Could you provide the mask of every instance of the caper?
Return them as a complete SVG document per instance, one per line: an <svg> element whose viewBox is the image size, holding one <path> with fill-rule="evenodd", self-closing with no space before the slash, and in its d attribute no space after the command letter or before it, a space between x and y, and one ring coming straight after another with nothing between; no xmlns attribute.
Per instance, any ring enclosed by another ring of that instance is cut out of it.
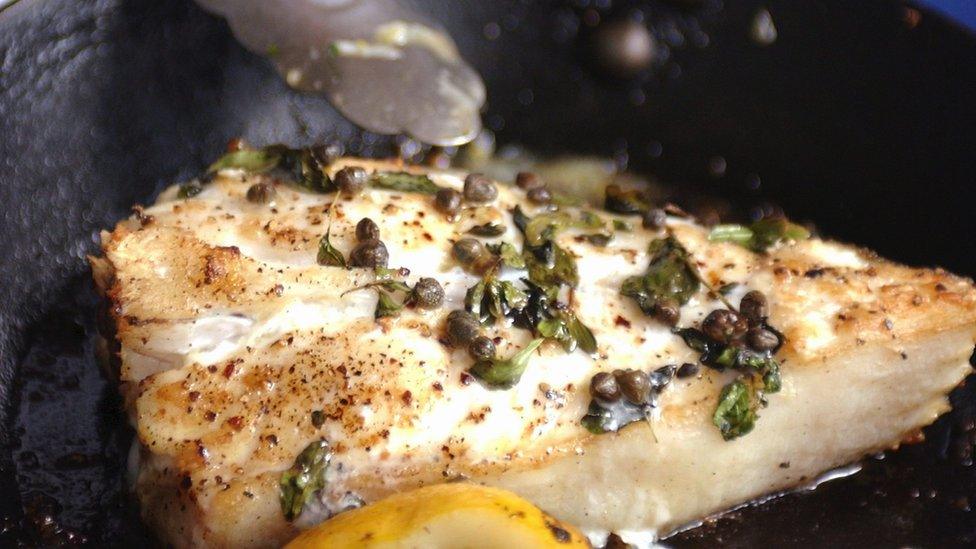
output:
<svg viewBox="0 0 976 549"><path fill-rule="evenodd" d="M659 392L665 388L672 380L676 376L677 367L673 365L667 365L658 368L649 373L648 377L652 390Z"/></svg>
<svg viewBox="0 0 976 549"><path fill-rule="evenodd" d="M471 238L463 238L454 243L452 248L452 252L456 260L463 266L470 266L488 253L484 245L478 240Z"/></svg>
<svg viewBox="0 0 976 549"><path fill-rule="evenodd" d="M380 236L380 230L377 224L369 218L363 218L357 223L355 233L357 240L361 242L369 240L379 240Z"/></svg>
<svg viewBox="0 0 976 549"><path fill-rule="evenodd" d="M694 363L683 363L678 369L676 373L676 377L681 378L685 378L695 376L699 372L699 368L698 364Z"/></svg>
<svg viewBox="0 0 976 549"><path fill-rule="evenodd" d="M444 300L444 290L437 280L427 277L419 279L412 289L412 301L419 307L425 309L434 309L441 306Z"/></svg>
<svg viewBox="0 0 976 549"><path fill-rule="evenodd" d="M271 202L276 197L276 191L273 183L269 181L263 181L258 183L257 183L248 188L246 196L247 200L250 202L258 204L265 204Z"/></svg>
<svg viewBox="0 0 976 549"><path fill-rule="evenodd" d="M592 397L608 402L618 401L621 396L620 388L614 375L607 372L601 372L594 375L591 380L590 387L590 392Z"/></svg>
<svg viewBox="0 0 976 549"><path fill-rule="evenodd" d="M465 178L463 190L463 196L466 201L474 203L485 203L493 201L497 197L498 192L494 183L487 177L481 174L474 173L469 175Z"/></svg>
<svg viewBox="0 0 976 549"><path fill-rule="evenodd" d="M546 204L552 201L552 193L545 187L536 187L528 191L527 197L531 202L539 204Z"/></svg>
<svg viewBox="0 0 976 549"><path fill-rule="evenodd" d="M360 193L365 189L368 178L367 172L363 168L356 166L348 166L338 171L334 176L334 180L342 193L348 196L354 196Z"/></svg>
<svg viewBox="0 0 976 549"><path fill-rule="evenodd" d="M354 267L365 267L369 268L386 267L388 262L389 256L386 246L379 240L371 239L359 243L351 252L349 258L350 265Z"/></svg>
<svg viewBox="0 0 976 549"><path fill-rule="evenodd" d="M663 209L657 208L653 208L644 213L642 220L642 224L644 228L655 230L663 228L666 224L667 218L667 214Z"/></svg>
<svg viewBox="0 0 976 549"><path fill-rule="evenodd" d="M757 290L752 290L743 296L739 308L740 313L751 323L758 324L762 322L768 315L768 307L767 300L764 294Z"/></svg>
<svg viewBox="0 0 976 549"><path fill-rule="evenodd" d="M489 360L495 356L495 344L491 339L485 336L477 336L470 341L467 348L470 355L476 360Z"/></svg>
<svg viewBox="0 0 976 549"><path fill-rule="evenodd" d="M779 338L774 332L757 326L749 329L746 336L746 341L751 349L762 352L772 350L779 346L780 342Z"/></svg>
<svg viewBox="0 0 976 549"><path fill-rule="evenodd" d="M668 326L676 326L680 316L680 305L676 300L670 299L665 299L656 304L656 305L653 309L653 316L662 323Z"/></svg>
<svg viewBox="0 0 976 549"><path fill-rule="evenodd" d="M466 271L480 276L484 276L490 272L496 271L501 266L501 257L489 252L483 254L474 260L471 264L466 267Z"/></svg>
<svg viewBox="0 0 976 549"><path fill-rule="evenodd" d="M708 314L702 323L701 329L708 337L717 342L727 344L739 339L744 335L748 329L748 323L744 317L733 311L726 309L717 309Z"/></svg>
<svg viewBox="0 0 976 549"><path fill-rule="evenodd" d="M519 172L516 176L516 185L520 188L527 191L536 188L542 187L544 184L541 178L536 174L532 172Z"/></svg>
<svg viewBox="0 0 976 549"><path fill-rule="evenodd" d="M328 165L333 163L343 155L343 147L341 143L337 141L334 141L329 143L316 145L311 148L311 153L314 159L322 165Z"/></svg>
<svg viewBox="0 0 976 549"><path fill-rule="evenodd" d="M481 327L480 323L476 317L471 313L461 310L455 310L448 315L446 324L448 340L456 347L466 346L472 340L479 335Z"/></svg>
<svg viewBox="0 0 976 549"><path fill-rule="evenodd" d="M626 370L615 370L614 376L624 398L631 403L639 405L646 403L650 395L651 385L648 377L646 373L639 370L628 369Z"/></svg>
<svg viewBox="0 0 976 549"><path fill-rule="evenodd" d="M453 189L442 188L438 190L435 196L435 208L439 211L449 216L455 215L460 211L462 198L461 193Z"/></svg>

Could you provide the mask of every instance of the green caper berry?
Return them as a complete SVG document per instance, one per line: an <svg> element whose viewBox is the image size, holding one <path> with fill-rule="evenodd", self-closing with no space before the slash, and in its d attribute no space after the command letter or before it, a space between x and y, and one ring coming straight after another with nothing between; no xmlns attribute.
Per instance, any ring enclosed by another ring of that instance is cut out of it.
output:
<svg viewBox="0 0 976 549"><path fill-rule="evenodd" d="M367 182L368 176L366 172L363 168L355 166L348 166L338 171L334 177L334 181L342 193L348 196L355 196L364 190Z"/></svg>
<svg viewBox="0 0 976 549"><path fill-rule="evenodd" d="M369 218L363 218L358 222L355 230L355 234L358 241L363 242L369 240L379 240L380 236L380 230L377 224Z"/></svg>
<svg viewBox="0 0 976 549"><path fill-rule="evenodd" d="M760 327L753 327L747 332L746 336L749 347L756 351L763 352L775 349L780 343L779 337L771 331Z"/></svg>
<svg viewBox="0 0 976 549"><path fill-rule="evenodd" d="M481 327L480 323L476 317L471 313L461 310L455 310L448 315L446 324L448 340L456 347L466 346L472 340L479 335Z"/></svg>
<svg viewBox="0 0 976 549"><path fill-rule="evenodd" d="M334 141L327 144L319 144L312 147L310 151L314 159L322 165L330 165L343 155L343 147L341 143L336 141Z"/></svg>
<svg viewBox="0 0 976 549"><path fill-rule="evenodd" d="M601 372L594 375L591 380L590 389L590 393L592 397L608 402L614 402L620 399L621 395L620 388L614 375L607 372Z"/></svg>
<svg viewBox="0 0 976 549"><path fill-rule="evenodd" d="M614 376L622 394L630 403L640 405L646 403L650 395L651 386L649 378L645 372L638 370L626 369L628 370L615 370Z"/></svg>
<svg viewBox="0 0 976 549"><path fill-rule="evenodd" d="M448 215L455 215L460 211L462 198L461 193L453 189L448 189L444 188L439 190L435 196L435 206L438 211Z"/></svg>
<svg viewBox="0 0 976 549"><path fill-rule="evenodd" d="M659 321L668 326L676 326L680 316L680 305L678 301L673 299L664 299L655 305L652 312L654 317Z"/></svg>
<svg viewBox="0 0 976 549"><path fill-rule="evenodd" d="M702 322L701 329L708 337L717 342L725 344L732 342L743 337L748 329L748 324L745 318L741 315L733 311L726 309L716 309L707 315Z"/></svg>
<svg viewBox="0 0 976 549"><path fill-rule="evenodd" d="M419 307L425 309L434 309L441 306L444 300L444 291L441 285L433 278L424 277L419 279L412 289L413 302Z"/></svg>
<svg viewBox="0 0 976 549"><path fill-rule="evenodd" d="M491 339L485 336L477 336L469 342L467 350L474 360L489 360L495 356L495 344Z"/></svg>
<svg viewBox="0 0 976 549"><path fill-rule="evenodd" d="M552 193L545 187L537 187L529 190L526 197L532 202L538 204L546 204L552 201Z"/></svg>
<svg viewBox="0 0 976 549"><path fill-rule="evenodd" d="M463 190L463 195L465 200L473 203L485 203L493 201L497 197L498 193L496 186L490 179L481 174L470 174L465 178Z"/></svg>
<svg viewBox="0 0 976 549"><path fill-rule="evenodd" d="M488 253L484 245L478 240L471 238L463 238L454 243L452 248L452 252L456 260L463 266L467 266L472 264L479 259L483 257Z"/></svg>
<svg viewBox="0 0 976 549"><path fill-rule="evenodd" d="M683 363L678 369L676 373L676 377L681 378L687 378L695 375L699 372L699 368L698 364L694 363Z"/></svg>
<svg viewBox="0 0 976 549"><path fill-rule="evenodd" d="M657 208L652 208L645 213L642 218L642 226L645 228L655 230L663 228L666 224L667 220L667 214L663 209Z"/></svg>
<svg viewBox="0 0 976 549"><path fill-rule="evenodd" d="M276 197L276 191L272 182L264 181L255 184L248 188L246 195L247 201L258 204L265 204L270 202Z"/></svg>
<svg viewBox="0 0 976 549"><path fill-rule="evenodd" d="M369 268L386 267L389 259L387 248L380 240L367 240L358 244L351 252L349 258L350 265L354 267L365 267Z"/></svg>
<svg viewBox="0 0 976 549"><path fill-rule="evenodd" d="M757 324L763 321L768 315L768 305L767 300L764 294L757 290L753 290L743 296L739 308L740 313L752 324Z"/></svg>

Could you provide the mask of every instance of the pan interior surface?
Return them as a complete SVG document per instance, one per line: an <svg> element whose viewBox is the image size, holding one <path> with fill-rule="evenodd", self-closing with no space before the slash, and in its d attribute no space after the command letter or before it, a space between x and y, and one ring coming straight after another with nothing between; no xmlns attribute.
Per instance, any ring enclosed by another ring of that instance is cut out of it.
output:
<svg viewBox="0 0 976 549"><path fill-rule="evenodd" d="M789 1L684 4L664 1L584 2L459 2L440 0L415 3L437 15L485 79L490 94L484 119L501 143L519 143L545 154L595 154L627 161L632 169L732 199L744 209L778 203L795 218L814 220L826 235L859 243L910 264L938 264L971 277L976 269L976 216L972 216L975 120L976 38L924 9L908 17L904 3L887 1L798 3ZM290 91L267 61L238 47L224 23L188 2L23 0L0 12L0 187L3 283L0 287L0 494L0 530L0 544L49 545L84 542L99 546L132 546L151 543L123 486L130 435L112 384L102 375L93 355L98 305L83 258L97 249L97 233L128 214L130 205L149 202L165 184L194 177L236 135L256 144L282 142L297 145L338 138L350 154L385 155L414 146L394 138L365 134L340 119L323 98ZM926 441L867 461L858 475L736 511L668 539L671 547L786 545L813 546L972 546L976 541L976 471L971 464L976 432L976 400L971 383L952 394L954 410L925 431ZM592 66L587 47L601 22L640 14L661 49L649 72L629 81L606 76ZM768 8L779 34L774 44L758 48L748 31L759 7Z"/></svg>

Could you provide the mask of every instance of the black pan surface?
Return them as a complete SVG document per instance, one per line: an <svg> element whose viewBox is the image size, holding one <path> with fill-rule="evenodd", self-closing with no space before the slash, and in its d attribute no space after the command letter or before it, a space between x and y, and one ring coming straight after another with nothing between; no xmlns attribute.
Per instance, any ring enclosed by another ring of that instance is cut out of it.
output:
<svg viewBox="0 0 976 549"><path fill-rule="evenodd" d="M963 274L976 275L976 185L976 37L933 14L888 0L765 1L780 34L774 45L758 48L747 31L759 2L680 1L432 1L416 2L439 17L486 80L490 96L485 119L503 142L520 142L545 153L587 152L628 158L631 168L733 199L745 207L772 199L798 219L814 220L826 235L860 243L895 259L915 265L941 265ZM324 100L289 91L266 61L239 48L224 23L185 1L122 1L22 0L0 14L0 331L0 546L88 542L99 547L151 544L124 495L122 475L128 437L112 387L102 378L92 356L95 301L83 255L94 252L98 230L112 226L135 202L149 202L165 183L195 175L235 135L257 144L281 141L296 145L338 137L353 154L390 154L394 139L361 133L337 116ZM970 547L976 543L976 471L971 464L976 430L976 395L966 387L952 394L956 409L926 430L926 442L866 460L861 474L741 510L669 539L671 546ZM600 21L639 14L646 17L663 51L652 72L635 81L613 80L592 69L585 44ZM718 156L728 165L721 177L708 168Z"/></svg>

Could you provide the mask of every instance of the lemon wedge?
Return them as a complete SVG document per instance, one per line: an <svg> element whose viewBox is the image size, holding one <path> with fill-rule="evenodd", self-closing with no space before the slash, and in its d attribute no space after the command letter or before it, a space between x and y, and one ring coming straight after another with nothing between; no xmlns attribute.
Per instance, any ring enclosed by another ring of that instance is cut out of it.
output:
<svg viewBox="0 0 976 549"><path fill-rule="evenodd" d="M343 513L303 533L287 545L285 549L402 548L467 548L471 549L508 547L559 548L589 547L587 540L576 528L549 516L527 501L509 491L465 483L450 483L425 487L393 495L367 506Z"/></svg>

